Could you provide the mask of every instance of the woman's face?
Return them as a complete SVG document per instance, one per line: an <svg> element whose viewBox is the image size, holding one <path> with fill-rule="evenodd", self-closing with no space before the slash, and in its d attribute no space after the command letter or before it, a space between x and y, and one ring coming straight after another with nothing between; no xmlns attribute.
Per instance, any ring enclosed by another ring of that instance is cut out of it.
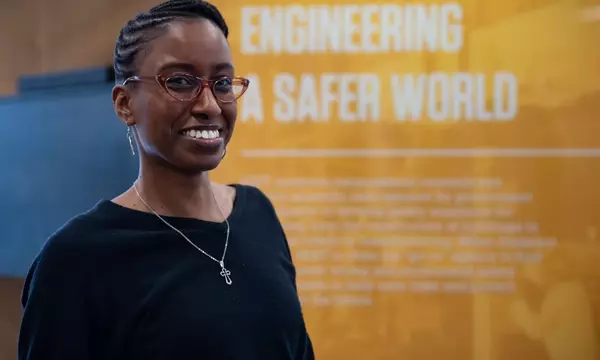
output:
<svg viewBox="0 0 600 360"><path fill-rule="evenodd" d="M135 124L135 133L142 156L185 172L194 173L211 170L218 166L233 132L237 113L237 106L236 102L226 103L218 102L210 87L204 87L197 99L189 101L177 100L152 78L159 74L163 79L174 78L171 88L186 86L184 79L188 76L211 80L234 77L231 54L226 38L220 29L210 21L202 19L176 21L169 24L166 32L153 40L138 55L138 76L150 81L135 82L121 88L121 102L118 95L114 98L117 113L128 114L126 122L130 125ZM207 131L202 138L199 131Z"/></svg>

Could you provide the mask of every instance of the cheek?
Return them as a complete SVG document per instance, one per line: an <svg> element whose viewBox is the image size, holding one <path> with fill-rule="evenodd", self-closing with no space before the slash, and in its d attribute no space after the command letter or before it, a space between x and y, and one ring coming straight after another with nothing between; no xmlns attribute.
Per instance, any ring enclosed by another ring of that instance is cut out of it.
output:
<svg viewBox="0 0 600 360"><path fill-rule="evenodd" d="M221 110L223 113L223 117L227 123L231 126L235 125L235 121L237 117L237 105L238 104L235 103L231 104L227 104L222 107Z"/></svg>
<svg viewBox="0 0 600 360"><path fill-rule="evenodd" d="M231 104L226 104L226 105L222 107L222 114L224 118L228 125L230 132L229 137L231 137L231 133L232 133L236 122L237 114L237 106L236 102Z"/></svg>
<svg viewBox="0 0 600 360"><path fill-rule="evenodd" d="M135 117L136 125L144 143L151 146L160 146L160 143L166 141L171 134L172 128L179 117L186 112L185 106L179 102L171 101L160 96L148 96L140 98L136 105Z"/></svg>

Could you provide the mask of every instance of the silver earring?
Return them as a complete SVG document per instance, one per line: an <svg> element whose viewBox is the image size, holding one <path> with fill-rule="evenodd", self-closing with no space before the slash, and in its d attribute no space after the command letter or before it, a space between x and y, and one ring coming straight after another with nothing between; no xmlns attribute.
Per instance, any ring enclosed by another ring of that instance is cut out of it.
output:
<svg viewBox="0 0 600 360"><path fill-rule="evenodd" d="M224 150L224 154L223 152L222 159L220 160L223 160L226 155L227 151L227 149L225 146Z"/></svg>
<svg viewBox="0 0 600 360"><path fill-rule="evenodd" d="M127 136L132 154L134 157L135 155L135 148L133 142L133 137L131 132L131 128L129 125L127 128Z"/></svg>

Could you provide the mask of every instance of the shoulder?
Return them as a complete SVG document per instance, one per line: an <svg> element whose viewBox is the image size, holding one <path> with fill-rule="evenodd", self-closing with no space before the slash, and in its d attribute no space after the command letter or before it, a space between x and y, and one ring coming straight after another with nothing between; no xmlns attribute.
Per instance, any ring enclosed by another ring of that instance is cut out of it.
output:
<svg viewBox="0 0 600 360"><path fill-rule="evenodd" d="M50 236L45 243L38 255L37 258L44 258L65 257L80 258L85 256L88 251L86 251L93 239L102 233L106 229L107 217L107 201L102 201L92 208L70 219Z"/></svg>
<svg viewBox="0 0 600 360"><path fill-rule="evenodd" d="M248 208L252 211L270 215L271 216L276 216L276 212L272 202L266 194L260 189L254 186L248 185L236 184L232 186L235 189L237 201L244 203L246 208Z"/></svg>
<svg viewBox="0 0 600 360"><path fill-rule="evenodd" d="M49 289L58 288L66 284L73 285L87 276L88 270L93 268L94 250L90 243L91 235L97 233L101 222L96 217L96 208L78 215L68 221L46 240L44 244L33 260L27 274L23 291L23 303L25 303L28 293L34 286L43 289Z"/></svg>
<svg viewBox="0 0 600 360"><path fill-rule="evenodd" d="M270 224L271 228L276 230L284 239L287 253L289 254L289 247L283 227L272 202L268 196L261 190L255 186L247 185L235 185L238 195L238 201L243 202L245 216L253 223Z"/></svg>
<svg viewBox="0 0 600 360"><path fill-rule="evenodd" d="M80 255L85 255L81 253L85 248L83 238L89 233L89 229L95 224L88 214L81 214L68 221L47 239L34 261L34 264L50 261L55 262L59 262L68 258L71 260L75 259Z"/></svg>
<svg viewBox="0 0 600 360"><path fill-rule="evenodd" d="M270 228L274 230L281 241L280 245L286 256L293 265L293 262L290 248L285 231L279 218L272 202L268 196L263 191L256 187L248 185L236 185L236 189L238 190L238 196L243 197L245 202L245 214L251 214L253 223L265 223L269 225L261 228L263 230L266 228Z"/></svg>

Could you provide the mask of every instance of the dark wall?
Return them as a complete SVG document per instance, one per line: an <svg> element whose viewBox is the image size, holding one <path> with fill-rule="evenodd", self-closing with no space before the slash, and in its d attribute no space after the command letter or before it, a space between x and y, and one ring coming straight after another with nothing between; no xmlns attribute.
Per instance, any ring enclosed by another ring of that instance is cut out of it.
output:
<svg viewBox="0 0 600 360"><path fill-rule="evenodd" d="M114 115L111 99L111 84L106 84L61 90L51 90L22 98L0 100L0 199L0 276L24 276L31 262L47 238L64 223L77 214L90 208L102 198L110 199L130 186L137 173L137 160L130 152L124 125Z"/></svg>

